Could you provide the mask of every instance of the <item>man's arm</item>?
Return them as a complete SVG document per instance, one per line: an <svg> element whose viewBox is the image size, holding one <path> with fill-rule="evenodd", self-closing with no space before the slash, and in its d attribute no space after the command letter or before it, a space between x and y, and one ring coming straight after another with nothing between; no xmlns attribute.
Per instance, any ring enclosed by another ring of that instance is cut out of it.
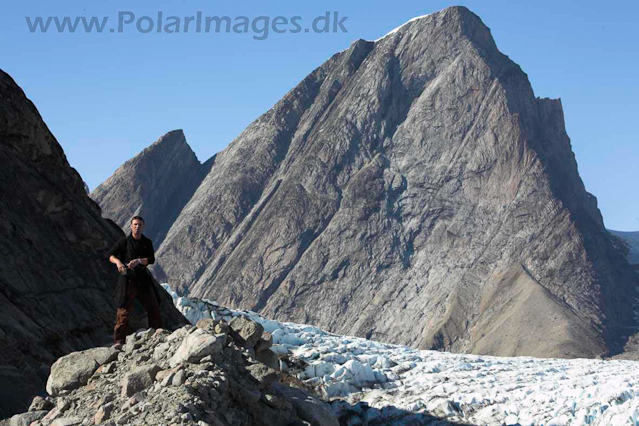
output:
<svg viewBox="0 0 639 426"><path fill-rule="evenodd" d="M122 273L126 270L126 266L116 257L114 255L110 255L109 260L112 263L116 265L119 272Z"/></svg>
<svg viewBox="0 0 639 426"><path fill-rule="evenodd" d="M110 262L116 265L119 272L122 273L126 270L126 267L120 259L122 257L124 257L126 250L126 238L123 238L115 244L108 254L110 254L109 258L109 262Z"/></svg>

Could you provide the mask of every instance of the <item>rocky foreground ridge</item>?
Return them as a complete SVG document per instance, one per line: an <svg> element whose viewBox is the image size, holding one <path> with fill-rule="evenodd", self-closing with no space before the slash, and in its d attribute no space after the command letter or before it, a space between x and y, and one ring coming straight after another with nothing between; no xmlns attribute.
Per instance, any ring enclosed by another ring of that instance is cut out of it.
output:
<svg viewBox="0 0 639 426"><path fill-rule="evenodd" d="M124 348L100 347L70 354L57 360L53 367L47 383L48 398L35 397L27 413L17 414L0 425L62 426L87 425L252 425L299 425L328 426L342 424L401 424L447 424L427 415L388 410L385 418L376 408L366 415L366 405L350 407L348 403L336 401L332 406L312 396L308 387L295 377L307 365L288 357L277 357L270 349L273 339L259 324L243 316L236 316L228 324L224 320L202 319L196 326L186 326L171 333L165 330L143 330L128 336Z"/></svg>
<svg viewBox="0 0 639 426"><path fill-rule="evenodd" d="M111 339L116 307L113 301L113 291L117 278L117 271L106 259L107 249L125 234L112 222L102 218L100 208L87 194L81 177L69 164L62 149L43 121L37 110L10 76L0 70L0 415L0 419L27 408L29 398L44 389L50 366L57 358L72 351L103 344ZM166 293L161 290L163 315L167 329L183 325L187 322L174 307ZM139 326L143 322L133 321Z"/></svg>
<svg viewBox="0 0 639 426"><path fill-rule="evenodd" d="M155 270L160 280L189 296L213 299L224 305L255 311L274 319L316 325L328 331L421 348L504 356L591 357L622 352L637 323L633 313L639 280L604 227L596 199L585 190L566 130L561 101L536 97L524 71L497 48L488 27L465 7L453 7L409 22L376 42L359 40L318 67L215 157L212 166L168 229L162 229ZM104 211L119 211L106 194L118 192L109 179L100 189ZM135 183L144 168L128 167L126 177ZM149 198L139 197L132 205L147 205ZM161 169L151 173L164 180Z"/></svg>

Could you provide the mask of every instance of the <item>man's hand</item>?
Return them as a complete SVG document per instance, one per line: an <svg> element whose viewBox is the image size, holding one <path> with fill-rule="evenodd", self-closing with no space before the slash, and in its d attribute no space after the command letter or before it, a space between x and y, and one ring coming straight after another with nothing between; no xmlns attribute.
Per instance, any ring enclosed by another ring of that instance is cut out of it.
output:
<svg viewBox="0 0 639 426"><path fill-rule="evenodd" d="M124 274L126 270L126 266L121 262L119 260L116 264L117 268L119 272L119 273Z"/></svg>
<svg viewBox="0 0 639 426"><path fill-rule="evenodd" d="M130 261L128 265L129 268L132 269L133 269L141 263L140 260L141 259L133 259L135 260Z"/></svg>

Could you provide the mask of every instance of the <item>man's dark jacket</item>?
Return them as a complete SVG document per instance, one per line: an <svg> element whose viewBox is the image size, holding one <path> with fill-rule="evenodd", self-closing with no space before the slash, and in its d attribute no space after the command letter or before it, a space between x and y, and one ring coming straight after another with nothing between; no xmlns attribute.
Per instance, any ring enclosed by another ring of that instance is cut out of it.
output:
<svg viewBox="0 0 639 426"><path fill-rule="evenodd" d="M126 265L132 260L140 258L144 258L148 259L148 264L153 264L155 260L153 246L151 240L142 235L139 240L134 239L130 233L117 242L109 252L109 257L113 255ZM153 289L159 304L161 300L155 287L155 281L147 270L145 266L139 265L129 272L126 276L120 274L115 291L114 299L118 307L122 307L126 301L127 285L134 281L139 287L140 291L146 291Z"/></svg>

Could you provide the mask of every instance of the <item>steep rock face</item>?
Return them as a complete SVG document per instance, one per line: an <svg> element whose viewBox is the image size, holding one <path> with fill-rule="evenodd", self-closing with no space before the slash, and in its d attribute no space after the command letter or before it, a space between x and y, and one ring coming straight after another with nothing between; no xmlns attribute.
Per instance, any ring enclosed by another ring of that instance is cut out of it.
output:
<svg viewBox="0 0 639 426"><path fill-rule="evenodd" d="M166 134L138 155L124 164L106 181L97 187L91 194L91 198L99 204L105 217L112 220L128 233L130 218L140 214L148 224L144 232L153 242L156 248L160 245L169 228L204 177L208 172L214 160L213 158L202 166L187 143L183 130L175 130Z"/></svg>
<svg viewBox="0 0 639 426"><path fill-rule="evenodd" d="M488 28L471 12L460 6L412 21L376 42L358 41L320 66L217 156L213 167L173 224L159 250L157 271L175 287L184 287L193 296L210 298L224 304L255 310L277 319L314 324L335 332L420 347L501 355L592 357L621 348L622 327L633 324L632 302L638 280L607 234L595 199L584 189L565 128L561 101L536 98L523 70L497 49Z"/></svg>
<svg viewBox="0 0 639 426"><path fill-rule="evenodd" d="M74 350L103 343L111 336L115 313L112 291L118 273L105 260L105 252L122 234L115 224L102 219L99 206L88 197L81 178L69 165L62 149L44 123L35 107L7 74L0 70L0 182L2 187L0 199L0 335L0 418L25 408L31 397L43 390L50 364L59 356ZM165 317L169 326L181 324L185 321L166 296L163 305Z"/></svg>

